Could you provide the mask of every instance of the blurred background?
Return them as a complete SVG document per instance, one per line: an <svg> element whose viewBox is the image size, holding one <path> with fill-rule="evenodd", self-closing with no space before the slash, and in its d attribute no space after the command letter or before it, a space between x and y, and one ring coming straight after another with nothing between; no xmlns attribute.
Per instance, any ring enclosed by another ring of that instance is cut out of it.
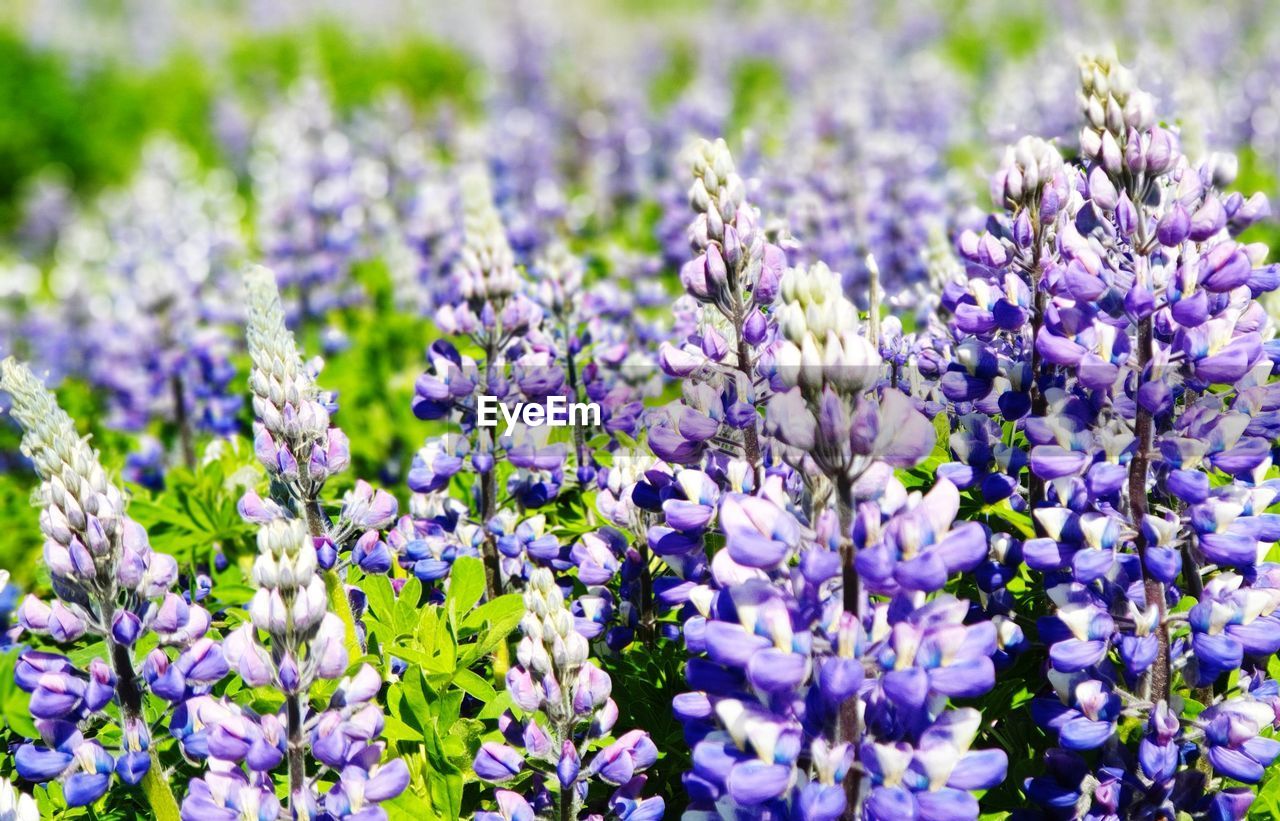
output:
<svg viewBox="0 0 1280 821"><path fill-rule="evenodd" d="M569 248L586 266L602 311L635 317L639 349L662 336L678 267L687 255L684 150L695 137L723 135L752 183L752 198L795 259L821 258L842 274L855 297L866 289L865 256L872 252L903 311L928 283L927 267L960 228L981 223L989 176L1007 145L1026 133L1055 139L1071 155L1079 122L1077 60L1081 53L1113 54L1130 65L1192 154L1234 153L1235 189L1275 194L1280 165L1280 3L1245 0L1210 6L1189 0L1031 4L1009 0L874 2L715 2L711 0L469 0L465 3L394 0L7 0L0 11L0 349L31 361L59 387L60 398L135 490L135 515L147 526L187 527L191 543L235 536L234 494L202 494L188 466L222 458L230 475L239 462L226 452L248 428L237 297L239 272L248 260L275 267L307 350L325 354L324 384L340 394L357 470L402 491L406 462L424 432L408 411L413 382L432 334L433 288L450 264L460 238L456 169L461 160L483 160L493 175L496 198L520 261L534 270L554 249ZM0 425L0 560L22 586L38 582L23 557L40 548L16 429L4 418ZM187 487L178 513L160 508L148 494L165 485Z"/></svg>

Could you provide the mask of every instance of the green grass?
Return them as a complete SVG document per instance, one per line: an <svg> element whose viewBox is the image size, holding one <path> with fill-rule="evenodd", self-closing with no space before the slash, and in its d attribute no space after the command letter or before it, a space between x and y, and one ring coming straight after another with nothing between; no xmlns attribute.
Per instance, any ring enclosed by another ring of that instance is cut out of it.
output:
<svg viewBox="0 0 1280 821"><path fill-rule="evenodd" d="M15 33L0 28L0 110L7 113L0 121L0 232L14 224L24 185L42 170L62 171L78 194L89 196L103 188L123 183L135 169L142 144L154 134L168 134L191 146L206 165L223 162L213 128L214 107L220 95L228 92L260 109L304 74L315 74L329 87L339 110L345 113L369 104L388 89L396 89L421 110L445 101L465 111L475 108L477 76L474 66L455 49L429 40L407 38L395 44L377 46L357 40L337 25L323 24L287 34L245 38L231 47L228 59L216 65L184 50L175 52L157 67L144 69L114 61L74 67L64 58L26 43Z"/></svg>
<svg viewBox="0 0 1280 821"><path fill-rule="evenodd" d="M306 74L324 79L339 110L345 113L369 104L388 90L396 90L421 109L446 101L464 109L474 108L478 75L474 66L456 49L430 40L410 38L384 45L359 41L336 23L322 23L297 31L244 38L232 47L224 66L230 86L239 96L261 104Z"/></svg>

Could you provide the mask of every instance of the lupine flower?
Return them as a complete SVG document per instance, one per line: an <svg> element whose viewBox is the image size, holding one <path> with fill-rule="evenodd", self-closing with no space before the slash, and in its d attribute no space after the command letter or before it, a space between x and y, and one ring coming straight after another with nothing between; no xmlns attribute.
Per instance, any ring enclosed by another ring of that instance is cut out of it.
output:
<svg viewBox="0 0 1280 821"><path fill-rule="evenodd" d="M189 795L183 804L181 812L183 821L195 821L212 818L253 818L259 821L272 821L280 817L281 809L280 803L268 785L251 782L240 768L233 766L219 766L203 777L191 782Z"/></svg>
<svg viewBox="0 0 1280 821"><path fill-rule="evenodd" d="M366 664L339 682L326 710L312 715L309 693L316 680L340 678L347 669L348 655L344 646L342 621L328 610L325 586L318 574L317 550L300 519L273 519L260 530L253 577L257 590L248 608L250 620L231 633L223 644L228 661L248 686L269 686L285 694L285 703L279 715L259 715L223 701L208 699L188 706L185 723L176 731L189 755L207 754L216 773L225 773L231 782L205 780L208 790L192 791L184 803L184 813L197 813L211 797L245 811L244 801L260 801L255 785L269 782L269 773L287 758L290 809L295 815L319 806L335 818L364 817L381 801L396 797L406 786L410 775L402 759L382 763L384 745L376 740L385 719L373 701L383 683L375 670ZM337 776L328 794L315 796L307 759Z"/></svg>
<svg viewBox="0 0 1280 821"><path fill-rule="evenodd" d="M292 314L304 321L360 300L362 294L349 277L350 265L362 256L362 228L368 203L351 138L340 127L322 85L313 78L305 78L292 89L283 104L273 107L255 132L249 165L255 196L259 238L269 264L279 272L281 288L290 296Z"/></svg>
<svg viewBox="0 0 1280 821"><path fill-rule="evenodd" d="M342 576L348 561L368 572L387 572L393 562L377 532L395 521L398 505L393 496L360 481L346 499L335 523L324 510L322 491L328 478L347 469L350 461L350 443L341 429L330 424L335 408L319 390L288 328L273 273L259 266L246 273L245 284L248 309L247 340L253 366L249 377L255 414L254 449L271 482L271 504L267 504L251 491L240 501L241 514L253 521L268 521L287 510L305 522L310 537L317 540L334 611L344 625L348 652L359 652L357 633Z"/></svg>
<svg viewBox="0 0 1280 821"><path fill-rule="evenodd" d="M127 784L138 784L156 764L149 752L150 733L142 712L144 687L152 684L146 663L139 667L134 648L145 633L154 633L161 646L149 656L171 662L164 644L180 651L172 663L179 676L170 686L149 689L166 700L177 702L206 691L226 674L227 665L218 646L203 636L211 621L207 612L170 589L177 578L177 564L169 555L152 552L144 529L126 515L123 492L110 482L96 455L54 398L27 368L9 359L0 364L0 386L13 397L11 412L24 428L23 448L40 477L41 530L45 537L44 558L57 598L48 605L29 595L19 611L19 624L28 631L47 634L61 644L87 634L103 638L106 658L94 659L82 673L64 656L26 650L14 668L18 687L30 693L42 743L24 743L17 758L19 771L26 779L44 782L61 777L69 805L91 804L106 792L114 772ZM84 738L76 724L103 710L114 699L121 714L121 738L117 756L106 751L97 741ZM148 797L159 805L174 802L166 787L148 789ZM150 783L164 782L156 773Z"/></svg>
<svg viewBox="0 0 1280 821"><path fill-rule="evenodd" d="M995 631L988 622L965 628L966 603L949 598L937 599L912 612L904 599L877 607L874 633L865 635L852 614L842 613L840 597L825 582L839 575L838 555L825 546L805 546L787 584L773 584L761 576L710 594L693 594L701 615L686 624L686 642L699 656L691 660L686 677L695 691L678 697L674 706L694 744L694 769L684 779L696 809L723 804L764 816L796 814L809 818L838 818L848 806L845 785L854 756L848 743L829 741L843 704L855 693L862 692L867 739L860 753L872 785L862 812L883 818L887 808L951 804L966 809L974 802L965 790L986 788L1002 779L1006 762L1001 751L967 752L979 722L975 711L940 712L948 696L963 697L984 693L994 682ZM883 666L878 678L864 680L864 657Z"/></svg>
<svg viewBox="0 0 1280 821"><path fill-rule="evenodd" d="M243 401L230 386L235 373L230 363L231 344L220 324L239 314L224 294L245 245L240 224L243 208L230 175L220 171L202 172L192 151L166 139L153 139L143 148L139 170L124 189L107 192L63 231L51 277L67 322L81 327L69 343L77 353L66 357L75 372L105 393L108 409L107 425L137 432L158 420L175 427L181 458L189 468L196 464L195 435L203 431L221 437L237 431L237 415ZM170 458L166 452L155 466L162 475Z"/></svg>
<svg viewBox="0 0 1280 821"><path fill-rule="evenodd" d="M523 283L501 216L496 209L489 176L481 166L469 166L461 181L465 241L454 263L449 293L440 314L440 328L449 333L470 335L484 353L480 363L464 356L447 340L438 340L430 347L431 369L415 382L414 412L421 419L446 419L461 429L427 441L415 456L409 475L410 490L422 495L414 504L435 505L452 478L467 469L474 475L478 506L472 523L483 536L478 547L485 561L488 594L494 598L506 582L491 521L498 512L497 461L505 458L517 467L507 486L521 507L539 508L559 495L565 450L537 440L525 429L516 440L477 423L481 395L511 408L525 401L541 403L564 381L558 370L551 366L540 339L543 310L520 290Z"/></svg>
<svg viewBox="0 0 1280 821"><path fill-rule="evenodd" d="M292 334L288 331L273 274L265 268L255 266L246 273L245 282L248 313L247 338L253 366L250 377L255 415L254 449L269 475L286 488L301 514L310 515L324 482L332 475L345 469L349 462L349 446L342 430L330 426L330 413L302 360Z"/></svg>
<svg viewBox="0 0 1280 821"><path fill-rule="evenodd" d="M1205 786L1177 752L1189 735L1214 727L1214 749L1236 776L1253 774L1271 752L1258 743L1256 759L1238 750L1247 735L1225 729L1247 726L1224 705L1206 710L1203 723L1173 710L1177 685L1202 688L1275 649L1268 631L1274 604L1264 552L1279 535L1264 512L1274 493L1263 477L1270 465L1268 421L1250 424L1266 403L1257 387L1273 369L1260 341L1272 332L1255 297L1276 287L1260 248L1240 244L1229 211L1242 203L1220 191L1233 177L1231 162L1212 157L1196 166L1182 154L1176 134L1156 123L1152 96L1136 88L1131 72L1110 60L1085 60L1081 67L1081 162L1068 166L1051 144L1027 138L1009 151L992 191L1006 210L984 234L964 233L957 244L970 278L944 296L958 345L939 387L970 433L951 442L959 461L986 470L996 449L980 416L1018 425L1026 438L1026 456L1007 451L1005 489L987 499L1029 500L1036 533L1020 550L1028 566L1042 573L1054 614L1039 621L1040 638L1049 646L1050 678L1058 696L1036 700L1031 713L1068 750L1108 749L1091 802L1096 813L1236 812L1237 794L1200 797ZM1087 790L1082 761L1064 755L1049 760L1056 774L1029 782L1029 795L1052 808L1065 808ZM1121 776L1136 766L1131 751L1116 747L1116 727L1126 698L1149 727L1138 747L1141 791L1120 790ZM1189 634L1167 612L1184 592L1197 598L1185 621ZM1228 484L1211 488L1213 471L1232 477ZM1018 479L1023 464L1030 469L1025 491ZM967 479L968 465L947 474Z"/></svg>
<svg viewBox="0 0 1280 821"><path fill-rule="evenodd" d="M657 749L646 733L634 729L605 744L619 713L610 697L611 679L590 660L587 639L578 632L550 569L534 568L525 591L526 613L520 627L523 635L517 650L518 664L507 671L507 688L524 719L509 711L499 722L506 743L484 742L473 761L474 772L484 780L504 784L520 777L529 769L541 774L527 781L533 792L525 796L502 790L497 791L498 812L482 814L494 818L521 818L531 805L556 807L560 818L579 818L586 805L589 782L596 779L617 788L609 802L625 810L626 817L661 818L664 801L659 797L643 799L638 797L646 777L639 774L657 761Z"/></svg>
<svg viewBox="0 0 1280 821"><path fill-rule="evenodd" d="M700 338L690 337L683 354L668 352L666 364L687 376L694 362L706 362L712 369L723 363L726 378L720 380L728 427L741 431L743 454L749 464L759 465L761 457L757 413L750 408L756 403L756 356L751 351L767 337L767 320L761 310L774 300L785 259L782 250L765 239L758 212L745 200L746 187L723 140L700 142L693 164L693 183L687 195L696 215L688 236L696 257L681 266L681 281L690 297L700 305ZM683 412L685 424L674 424L674 435L694 444L708 439L717 426L696 421L701 416L690 408ZM679 363L691 357L689 366Z"/></svg>

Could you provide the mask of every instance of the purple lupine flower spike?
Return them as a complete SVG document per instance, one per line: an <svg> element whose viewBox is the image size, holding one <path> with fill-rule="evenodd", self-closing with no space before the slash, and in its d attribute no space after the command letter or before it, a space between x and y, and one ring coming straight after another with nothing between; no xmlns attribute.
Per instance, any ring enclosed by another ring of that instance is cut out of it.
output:
<svg viewBox="0 0 1280 821"><path fill-rule="evenodd" d="M44 556L58 598L49 605L29 596L19 611L19 623L24 629L48 635L56 642L70 642L87 633L104 639L107 658L92 659L83 673L62 655L27 650L15 665L16 684L31 695L31 711L41 732L41 743L24 743L16 757L20 774L33 781L61 780L69 806L92 804L108 790L114 772L127 784L159 779L142 710L145 690L177 704L207 691L227 673L227 664L218 646L204 636L211 619L200 605L190 605L170 589L177 580L177 563L168 555L152 552L145 530L126 515L124 494L108 480L97 456L53 397L27 368L9 359L0 364L0 386L13 398L12 413L24 428L23 447L40 477L40 526L46 538ZM122 730L118 757L76 729L79 722L88 722L114 700L119 706ZM138 661L134 649L145 634L162 646L151 652L171 662L165 647L177 648L171 679L158 688L147 661ZM166 787L150 792L153 802L174 803Z"/></svg>

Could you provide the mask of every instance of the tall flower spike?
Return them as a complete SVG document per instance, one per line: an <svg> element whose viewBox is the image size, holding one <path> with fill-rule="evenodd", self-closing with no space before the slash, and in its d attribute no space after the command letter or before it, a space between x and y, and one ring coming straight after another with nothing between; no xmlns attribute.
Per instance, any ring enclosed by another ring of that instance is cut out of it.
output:
<svg viewBox="0 0 1280 821"><path fill-rule="evenodd" d="M304 523L297 519L274 519L258 532L259 553L253 568L253 581L258 588L249 606L250 621L230 634L224 644L228 660L248 686L271 686L284 693L290 794L295 803L306 793L306 771L304 739L310 687L318 679L336 679L345 672L349 657L343 645L344 626L339 618L328 611L325 586L318 574L317 551Z"/></svg>
<svg viewBox="0 0 1280 821"><path fill-rule="evenodd" d="M646 732L639 730L628 731L606 746L599 741L610 735L619 710L611 698L611 678L590 660L588 641L578 630L550 569L538 568L531 573L524 596L526 611L521 623L522 637L517 652L518 664L507 672L507 687L516 706L529 716L521 721L510 711L499 720L506 743L485 742L477 754L472 768L483 781L502 783L517 776L527 767L547 774L546 778L532 780L533 792L525 797L497 791L499 808L523 805L556 808L556 818L577 819L589 798L592 780L617 787L609 801L611 807L623 800L644 818L660 819L665 806L662 797L638 798L647 778L639 773L656 763L658 751ZM502 814L480 814L491 819Z"/></svg>
<svg viewBox="0 0 1280 821"><path fill-rule="evenodd" d="M1007 211L989 220L987 233L964 232L957 242L969 279L943 289L955 347L937 388L960 427L949 439L956 460L938 471L991 503L1006 500L1019 510L1029 507L1036 534L1011 553L996 542L978 580L982 591L1007 572L1000 565L1017 555L1040 575L1053 612L1037 620L1057 695L1033 701L1031 714L1063 747L1045 756L1049 775L1027 781L1027 796L1056 813L1067 806L1087 815L1242 817L1253 795L1248 790L1222 790L1217 775L1252 782L1276 756L1276 747L1258 734L1274 722L1275 682L1266 679L1266 659L1276 652L1276 565L1264 560L1280 533L1266 511L1276 494L1270 482L1274 353L1272 323L1257 298L1277 287L1276 266L1262 266L1266 247L1238 242L1239 233L1266 210L1265 198L1224 192L1234 177L1234 161L1213 155L1197 163L1181 153L1176 133L1157 124L1150 96L1137 88L1130 72L1112 60L1091 58L1081 63L1081 158L1068 164L1045 142L1026 138L1009 151L992 191ZM983 608L1000 617L1015 601L994 594ZM1120 740L1120 718L1148 731ZM1093 771L1075 752L1097 749ZM1200 745L1199 762L1188 767L1187 745ZM1198 603L1173 609L1185 595Z"/></svg>
<svg viewBox="0 0 1280 821"><path fill-rule="evenodd" d="M287 324L274 274L262 266L253 266L244 275L248 318L246 332L252 367L249 379L255 414L254 447L271 480L271 495L277 504L290 509L305 522L311 537L344 548L351 548L359 534L394 520L394 500L382 493L378 505L386 509L370 523L354 522L344 515L335 529L324 510L320 492L330 477L346 469L350 460L348 439L339 427L330 425L330 411L306 366ZM324 583L329 592L330 606L344 624L348 653L360 652L352 612L336 560L336 549L325 557ZM266 508L256 496L247 496L241 505L242 513L248 511Z"/></svg>
<svg viewBox="0 0 1280 821"><path fill-rule="evenodd" d="M466 337L482 354L472 360L446 339L436 340L429 349L430 369L415 382L414 414L423 419L447 420L450 426L443 436L429 439L416 455L408 478L416 509L444 508L447 486L459 473L473 481L474 504L470 521L459 522L457 517L438 523L445 540L455 542L453 552L478 548L484 562L488 597L497 598L507 580L498 544L499 533L508 523L494 521L499 513L498 463L506 461L517 468L508 479L507 490L518 508L537 508L550 502L560 492L567 449L526 428L507 435L484 423L486 416L499 411L490 402L505 406L546 402L549 397L565 395L564 374L554 355L554 341L542 332L543 310L522 291L528 290L495 204L487 170L480 164L464 166L460 183L463 204L465 243L452 269L452 292L437 316L437 325L447 333ZM439 578L440 564L418 565L418 558L402 555L400 559ZM506 646L498 647L498 670L505 670Z"/></svg>
<svg viewBox="0 0 1280 821"><path fill-rule="evenodd" d="M91 804L107 791L113 770L128 784L142 784L156 813L178 812L174 799L153 755L143 709L143 688L149 683L154 694L176 703L209 689L228 669L217 645L203 636L210 623L207 612L170 590L179 572L173 557L151 551L144 529L126 515L123 492L110 482L96 455L52 395L28 368L9 358L0 364L0 388L12 396L12 414L24 428L22 447L40 477L41 529L45 537L44 558L57 599L48 605L29 595L18 613L21 627L67 643L87 634L103 638L106 657L93 659L86 674L76 669L66 657L29 650L20 657L15 671L18 687L32 694L32 710L43 744L23 744L16 757L20 775L35 782L61 778L69 805ZM82 735L77 724L102 710L113 699L118 702L123 724L118 758ZM161 645L177 646L182 652L173 663L163 649L154 650L140 669L134 649L147 631L153 631ZM154 657L173 673L160 685L148 674Z"/></svg>
<svg viewBox="0 0 1280 821"><path fill-rule="evenodd" d="M286 484L297 501L305 506L315 504L321 487L329 476L345 468L348 458L345 438L337 428L330 428L329 412L319 400L319 392L304 365L293 335L288 329L274 274L262 266L253 266L245 274L245 291L247 306L247 341L252 364L250 380L255 416L255 450L274 480Z"/></svg>
<svg viewBox="0 0 1280 821"><path fill-rule="evenodd" d="M409 782L408 768L401 758L384 762L385 744L378 739L385 719L375 701L383 681L371 665L362 665L337 683L324 711L312 711L315 681L340 677L348 665L340 621L326 609L324 584L317 575L317 550L302 521L277 517L260 530L253 579L258 588L248 608L250 620L228 636L225 643L228 658L247 686L272 687L284 693L284 705L277 713L259 714L229 701L207 697L191 700L170 727L189 757L209 758L209 769L202 781L194 782L183 804L184 819L200 819L213 807L220 812L224 807L255 815L253 811L278 812L271 773L286 761L289 790L288 808L292 817L362 818L381 817L376 805L401 793ZM323 796L315 791L321 782L333 785Z"/></svg>
<svg viewBox="0 0 1280 821"><path fill-rule="evenodd" d="M515 293L519 283L515 266L515 259L500 216L493 204L493 196L488 175L482 167L476 166L467 170L461 181L461 190L464 214L463 224L465 240L458 262L460 296L478 312L484 302L491 301L500 307L503 300Z"/></svg>
<svg viewBox="0 0 1280 821"><path fill-rule="evenodd" d="M688 199L697 216L688 231L695 258L684 264L679 275L687 293L700 304L714 308L718 316L703 315L710 329L703 332L703 355L717 362L728 354L740 378L733 399L738 402L753 401L757 356L752 350L767 337L767 320L760 310L773 303L786 259L781 249L766 240L758 212L745 201L746 185L737 171L726 143L722 139L700 142L693 160L693 180ZM744 456L753 467L761 466L761 449L756 418L753 414L742 427Z"/></svg>
<svg viewBox="0 0 1280 821"><path fill-rule="evenodd" d="M888 386L875 393L884 366L877 346L862 334L854 305L844 295L840 278L820 262L808 268L799 266L786 272L780 284L779 326L783 339L776 348L774 384L780 391L769 403L769 429L792 450L784 455L800 475L816 500L815 521L824 507L835 509L841 571L843 611L861 627L869 611L861 577L866 573L870 592L892 594L902 589L931 592L940 589L954 570L972 570L986 554L986 533L979 524L945 534L951 523L946 499L959 506L958 493L946 482L939 484L939 498L945 501L932 522L924 513L904 513L895 520L904 532L900 540L893 524L881 529L882 512L893 514L893 469L911 467L923 460L934 447L936 434L931 424L906 395ZM854 692L834 721L835 741L848 744L855 759L871 749L860 743L859 693ZM859 770L844 783L849 807L857 807L860 796ZM898 571L881 566L902 564Z"/></svg>

